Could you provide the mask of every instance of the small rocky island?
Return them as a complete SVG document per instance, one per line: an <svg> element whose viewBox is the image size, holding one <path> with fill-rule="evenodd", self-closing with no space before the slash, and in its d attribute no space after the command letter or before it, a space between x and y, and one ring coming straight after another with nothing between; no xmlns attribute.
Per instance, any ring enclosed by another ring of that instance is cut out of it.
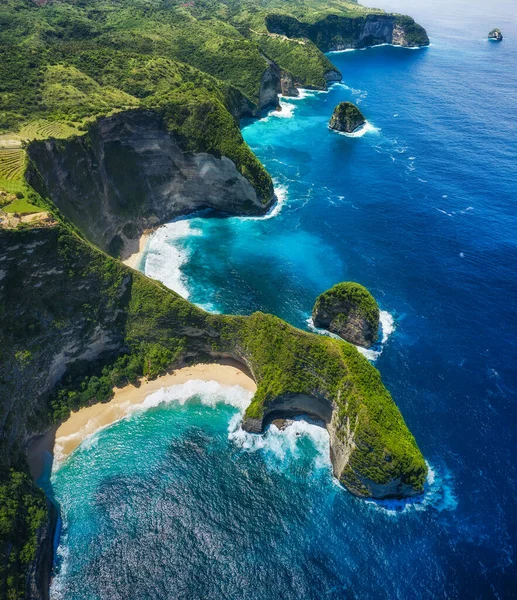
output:
<svg viewBox="0 0 517 600"><path fill-rule="evenodd" d="M496 41L501 41L503 40L503 36L499 28L494 28L494 29L490 31L488 35L488 39Z"/></svg>
<svg viewBox="0 0 517 600"><path fill-rule="evenodd" d="M379 308L373 296L364 286L354 282L341 282L319 296L316 301L312 313L313 322L316 327L323 328L338 335L348 342L368 348L376 342L378 337L379 317Z"/></svg>
<svg viewBox="0 0 517 600"><path fill-rule="evenodd" d="M342 102L337 105L329 122L329 128L341 132L348 133L352 133L365 124L366 120L360 110L352 102Z"/></svg>

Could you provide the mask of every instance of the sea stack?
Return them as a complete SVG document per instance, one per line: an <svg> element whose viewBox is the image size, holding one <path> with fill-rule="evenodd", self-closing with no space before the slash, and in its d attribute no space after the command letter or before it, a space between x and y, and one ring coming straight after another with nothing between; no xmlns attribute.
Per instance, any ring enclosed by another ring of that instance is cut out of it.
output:
<svg viewBox="0 0 517 600"><path fill-rule="evenodd" d="M337 284L318 297L312 311L313 322L316 327L323 328L338 335L345 340L354 344L368 348L376 342L378 337L379 317L379 308L373 296L364 286L354 282L343 282Z"/></svg>
<svg viewBox="0 0 517 600"><path fill-rule="evenodd" d="M342 102L337 105L329 122L329 128L341 132L348 133L352 133L366 123L366 119L357 107L350 102Z"/></svg>
<svg viewBox="0 0 517 600"><path fill-rule="evenodd" d="M501 41L503 40L503 36L500 30L501 29L496 28L492 30L491 30L488 35L488 39L496 41Z"/></svg>

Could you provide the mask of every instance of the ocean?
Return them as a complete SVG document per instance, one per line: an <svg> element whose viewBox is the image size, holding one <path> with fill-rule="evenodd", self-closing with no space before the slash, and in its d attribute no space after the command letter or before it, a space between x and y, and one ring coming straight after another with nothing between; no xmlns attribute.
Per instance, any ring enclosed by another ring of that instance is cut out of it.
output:
<svg viewBox="0 0 517 600"><path fill-rule="evenodd" d="M94 435L63 463L55 465L46 486L60 507L62 519L51 597L77 600L116 599L362 599L517 598L517 470L517 313L517 7L515 2L375 0L379 7L411 15L428 30L432 46L418 50L384 47L329 54L344 78L326 93L304 91L299 99L281 99L282 111L243 124L243 136L274 178L279 203L263 218L229 218L209 211L159 228L148 244L140 268L207 310L228 313L271 312L300 328L311 329L310 313L317 295L339 281L356 280L373 292L383 312L383 342L367 354L382 375L429 464L430 474L425 496L415 503L374 503L354 498L332 479L326 431L300 419L282 432L272 426L263 438L241 432L238 422L250 395L243 389L196 382L158 394L152 406ZM357 104L369 122L363 134L349 137L328 130L327 123L337 102L348 100ZM491 28L500 27L506 39L498 45L485 39Z"/></svg>

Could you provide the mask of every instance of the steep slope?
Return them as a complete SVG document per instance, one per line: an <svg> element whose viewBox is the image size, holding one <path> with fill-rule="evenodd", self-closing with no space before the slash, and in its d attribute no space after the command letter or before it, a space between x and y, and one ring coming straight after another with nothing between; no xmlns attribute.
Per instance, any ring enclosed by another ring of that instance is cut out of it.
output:
<svg viewBox="0 0 517 600"><path fill-rule="evenodd" d="M72 138L67 141L50 140L31 143L28 152L31 161L26 177L34 188L49 196L65 217L74 222L90 241L111 254L125 258L138 248L138 240L144 230L169 221L176 216L209 207L233 214L260 214L266 212L273 199L272 183L265 176L267 188L261 198L248 179L239 172L234 162L227 157L231 152L218 156L213 152L186 152L181 149L176 136L168 131L163 118L153 110L132 110L101 119L85 135Z"/></svg>

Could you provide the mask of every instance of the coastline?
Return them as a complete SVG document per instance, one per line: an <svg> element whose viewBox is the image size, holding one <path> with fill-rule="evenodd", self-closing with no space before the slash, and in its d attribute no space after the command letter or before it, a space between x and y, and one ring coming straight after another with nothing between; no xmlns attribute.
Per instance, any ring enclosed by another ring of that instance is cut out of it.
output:
<svg viewBox="0 0 517 600"><path fill-rule="evenodd" d="M110 425L123 418L129 413L132 406L140 404L151 394L161 389L185 383L191 380L215 381L224 386L239 386L251 392L256 392L256 384L244 367L235 361L229 359L207 364L202 363L179 368L154 380L140 380L138 387L130 384L122 388L115 388L113 397L108 403L100 403L80 409L72 413L67 420L60 425L52 427L49 431L32 442L27 451L27 459L35 481L43 474L45 462L50 455L62 460L69 456L86 438L101 429Z"/></svg>
<svg viewBox="0 0 517 600"><path fill-rule="evenodd" d="M122 261L123 264L137 270L146 247L152 232L152 230L146 230L141 236L138 242L138 250L132 254Z"/></svg>

